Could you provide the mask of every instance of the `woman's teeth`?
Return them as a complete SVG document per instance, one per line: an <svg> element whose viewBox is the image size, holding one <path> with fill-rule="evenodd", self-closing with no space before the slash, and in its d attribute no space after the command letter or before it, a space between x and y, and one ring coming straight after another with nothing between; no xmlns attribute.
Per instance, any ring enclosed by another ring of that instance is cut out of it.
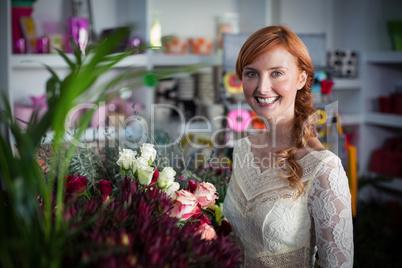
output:
<svg viewBox="0 0 402 268"><path fill-rule="evenodd" d="M263 103L269 104L274 102L279 99L279 96L275 97L267 98L257 98L258 100L258 102Z"/></svg>

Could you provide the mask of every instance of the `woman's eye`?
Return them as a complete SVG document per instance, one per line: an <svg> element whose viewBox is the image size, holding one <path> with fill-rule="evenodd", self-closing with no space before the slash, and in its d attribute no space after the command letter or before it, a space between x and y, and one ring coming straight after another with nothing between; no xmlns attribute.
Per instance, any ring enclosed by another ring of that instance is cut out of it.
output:
<svg viewBox="0 0 402 268"><path fill-rule="evenodd" d="M257 75L257 73L255 72L248 72L247 71L246 76L250 78L252 77L256 77Z"/></svg>
<svg viewBox="0 0 402 268"><path fill-rule="evenodd" d="M272 71L272 76L276 77L282 75L282 72L278 71L274 71L273 73Z"/></svg>

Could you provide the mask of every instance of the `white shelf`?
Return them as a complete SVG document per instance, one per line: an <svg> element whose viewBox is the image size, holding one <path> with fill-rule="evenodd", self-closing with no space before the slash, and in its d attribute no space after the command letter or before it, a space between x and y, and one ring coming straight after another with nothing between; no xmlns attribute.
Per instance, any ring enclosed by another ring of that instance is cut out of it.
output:
<svg viewBox="0 0 402 268"><path fill-rule="evenodd" d="M178 66L198 64L206 64L215 66L221 64L222 58L221 54L217 53L218 54L204 55L198 55L188 54L178 55L160 54L156 54L150 55L149 59L151 64L157 66Z"/></svg>
<svg viewBox="0 0 402 268"><path fill-rule="evenodd" d="M68 66L64 59L60 55L56 54L26 54L22 55L11 55L11 65L13 69L38 68L43 68L45 64L52 68L67 68ZM145 66L147 63L147 56L142 54L138 55L134 55L127 57L117 64L115 68L120 68L132 66ZM68 57L72 60L74 60L74 56L71 54L67 54L67 58Z"/></svg>
<svg viewBox="0 0 402 268"><path fill-rule="evenodd" d="M97 140L101 141L105 141L107 139L108 133L112 133L113 135L116 130L115 128L111 127L109 129L107 134L104 128L96 128L88 127L90 128L86 129L81 138L80 141L76 141L79 142L92 142ZM45 138L43 143L49 143L53 140L54 136L54 132L52 131L46 133L46 138ZM65 135L66 142L67 141L73 142L75 140L74 136L70 133L68 131Z"/></svg>
<svg viewBox="0 0 402 268"><path fill-rule="evenodd" d="M369 52L366 54L366 58L367 62L371 63L384 64L402 64L402 51L371 51L373 52Z"/></svg>
<svg viewBox="0 0 402 268"><path fill-rule="evenodd" d="M364 121L369 124L372 124L380 126L391 127L402 128L402 115L392 114L385 114L381 113L369 112L370 113L366 113L364 117Z"/></svg>
<svg viewBox="0 0 402 268"><path fill-rule="evenodd" d="M138 54L140 55L132 55L125 58L118 63L115 67L118 68L122 68L136 66L146 66L147 64L148 59L147 55L143 54Z"/></svg>
<svg viewBox="0 0 402 268"><path fill-rule="evenodd" d="M53 68L64 68L69 67L62 57L57 54L21 54L19 55L12 55L10 61L11 66L13 69L34 68L43 68L43 65L47 65ZM67 55L71 60L75 57L72 55Z"/></svg>
<svg viewBox="0 0 402 268"><path fill-rule="evenodd" d="M333 79L334 85L333 90L360 90L362 83L362 81L358 78L335 78Z"/></svg>
<svg viewBox="0 0 402 268"><path fill-rule="evenodd" d="M221 64L222 60L220 54L216 54L204 56L187 54L181 55L153 54L153 55L140 54L138 55L133 55L125 58L114 67L117 68L123 68L133 66L146 66L150 64L157 66L178 66L200 64L204 64L216 66ZM57 54L26 54L22 55L11 55L11 65L13 69L38 68L43 68L43 65L47 65L52 68L64 68L69 67L62 57ZM74 61L74 56L70 54L66 55Z"/></svg>
<svg viewBox="0 0 402 268"><path fill-rule="evenodd" d="M342 114L341 113L340 118L341 125L345 126L352 125L358 125L363 122L362 117L362 115L360 114Z"/></svg>

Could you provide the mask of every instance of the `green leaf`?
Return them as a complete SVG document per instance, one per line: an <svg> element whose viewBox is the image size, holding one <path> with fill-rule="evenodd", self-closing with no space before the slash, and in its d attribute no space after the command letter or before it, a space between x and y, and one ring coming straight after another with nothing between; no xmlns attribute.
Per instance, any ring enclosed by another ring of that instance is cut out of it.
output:
<svg viewBox="0 0 402 268"><path fill-rule="evenodd" d="M69 39L69 43L77 61L77 65L80 66L81 66L82 62L82 53L80 48L71 36Z"/></svg>
<svg viewBox="0 0 402 268"><path fill-rule="evenodd" d="M76 66L74 62L70 60L70 59L66 54L66 53L57 48L54 48L58 53L65 61L69 66L72 72L75 72Z"/></svg>

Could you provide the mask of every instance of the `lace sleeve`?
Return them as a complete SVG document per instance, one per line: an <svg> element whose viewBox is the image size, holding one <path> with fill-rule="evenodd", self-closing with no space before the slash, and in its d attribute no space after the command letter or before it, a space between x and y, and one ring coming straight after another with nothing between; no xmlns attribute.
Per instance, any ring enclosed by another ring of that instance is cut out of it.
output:
<svg viewBox="0 0 402 268"><path fill-rule="evenodd" d="M313 221L318 252L318 265L321 267L339 267L344 268L353 266L353 227L351 209L351 197L346 174L339 158L333 158L322 166L313 181L309 193L309 208Z"/></svg>

